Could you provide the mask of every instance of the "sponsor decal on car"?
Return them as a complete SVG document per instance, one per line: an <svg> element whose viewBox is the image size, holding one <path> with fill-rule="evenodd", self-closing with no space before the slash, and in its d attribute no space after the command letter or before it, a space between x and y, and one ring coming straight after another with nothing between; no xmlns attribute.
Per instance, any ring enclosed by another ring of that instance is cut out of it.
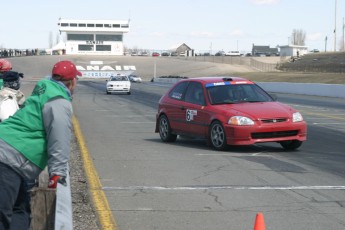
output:
<svg viewBox="0 0 345 230"><path fill-rule="evenodd" d="M216 82L214 83L209 83L205 85L207 89L209 87L220 86L227 85L231 85L231 83L229 82Z"/></svg>
<svg viewBox="0 0 345 230"><path fill-rule="evenodd" d="M187 109L186 112L186 119L187 121L191 121L194 120L194 116L198 115L197 114L197 110L191 110Z"/></svg>
<svg viewBox="0 0 345 230"><path fill-rule="evenodd" d="M179 100L182 98L182 93L180 93L174 92L171 97Z"/></svg>

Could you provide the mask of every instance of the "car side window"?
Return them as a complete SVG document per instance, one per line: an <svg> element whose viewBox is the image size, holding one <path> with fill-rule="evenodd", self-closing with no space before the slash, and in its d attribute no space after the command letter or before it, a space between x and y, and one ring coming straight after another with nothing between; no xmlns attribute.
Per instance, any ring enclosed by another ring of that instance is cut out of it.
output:
<svg viewBox="0 0 345 230"><path fill-rule="evenodd" d="M169 96L171 98L177 100L183 100L187 86L188 86L188 82L182 82L178 84L170 91Z"/></svg>
<svg viewBox="0 0 345 230"><path fill-rule="evenodd" d="M205 100L203 92L203 89L201 84L197 82L190 82L190 84L188 86L185 97L185 101L193 104L204 105L205 105Z"/></svg>

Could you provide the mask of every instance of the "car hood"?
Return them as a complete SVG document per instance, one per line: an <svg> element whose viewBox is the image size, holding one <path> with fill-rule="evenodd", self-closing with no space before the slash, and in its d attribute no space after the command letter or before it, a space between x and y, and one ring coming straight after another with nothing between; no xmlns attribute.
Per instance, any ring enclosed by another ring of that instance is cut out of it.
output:
<svg viewBox="0 0 345 230"><path fill-rule="evenodd" d="M108 80L107 85L111 84L112 85L121 85L130 84L130 82L128 81L109 81Z"/></svg>
<svg viewBox="0 0 345 230"><path fill-rule="evenodd" d="M289 106L282 104L278 102L257 102L253 103L245 103L233 104L221 105L221 109L224 110L228 111L230 117L231 116L244 116L252 118L250 119L267 118L284 118L291 117L292 112L293 113L297 111L295 110Z"/></svg>

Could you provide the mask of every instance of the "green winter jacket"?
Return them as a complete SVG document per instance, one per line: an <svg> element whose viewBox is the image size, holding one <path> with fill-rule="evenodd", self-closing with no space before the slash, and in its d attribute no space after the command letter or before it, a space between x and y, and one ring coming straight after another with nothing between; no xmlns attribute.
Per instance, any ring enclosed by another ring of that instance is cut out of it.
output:
<svg viewBox="0 0 345 230"><path fill-rule="evenodd" d="M65 88L61 85L54 81L45 79L38 82L35 87L32 94L25 102L24 107L19 110L13 115L0 124L0 138L10 145L25 156L29 160L43 170L47 164L48 155L47 154L47 148L46 133L45 131L42 113L43 108L46 103L51 100L59 97L71 101L71 99Z"/></svg>

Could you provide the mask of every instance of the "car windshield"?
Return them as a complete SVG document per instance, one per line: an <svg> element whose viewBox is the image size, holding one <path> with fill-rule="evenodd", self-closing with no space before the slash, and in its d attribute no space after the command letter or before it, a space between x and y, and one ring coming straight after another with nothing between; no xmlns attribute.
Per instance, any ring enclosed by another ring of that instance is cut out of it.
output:
<svg viewBox="0 0 345 230"><path fill-rule="evenodd" d="M258 86L254 84L228 84L224 85L214 85L207 88L207 93L211 104L232 104L236 103L255 102L264 102L273 101L272 97L262 89Z"/></svg>
<svg viewBox="0 0 345 230"><path fill-rule="evenodd" d="M125 76L112 76L110 80L113 81L128 81L128 78Z"/></svg>

